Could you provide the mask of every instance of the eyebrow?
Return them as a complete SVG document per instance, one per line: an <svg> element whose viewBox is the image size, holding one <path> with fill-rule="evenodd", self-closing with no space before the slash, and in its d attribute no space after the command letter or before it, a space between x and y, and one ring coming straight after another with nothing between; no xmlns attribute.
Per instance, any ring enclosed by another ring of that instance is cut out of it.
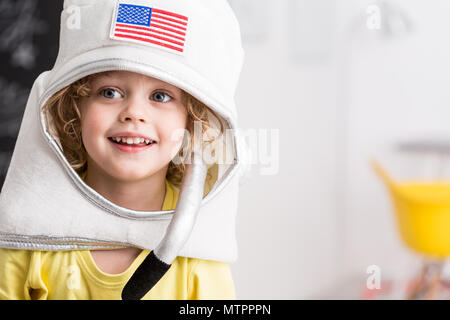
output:
<svg viewBox="0 0 450 320"><path fill-rule="evenodd" d="M175 91L173 90L177 91L177 89L181 91L182 94L183 90L169 83L168 83L156 78L152 78L156 83L157 86L165 87L168 90ZM105 72L98 73L95 78L96 80L100 80L106 78L113 78L117 72L115 71L103 71Z"/></svg>
<svg viewBox="0 0 450 320"><path fill-rule="evenodd" d="M113 76L113 71L104 71L106 72L102 72L95 75L96 78L111 77Z"/></svg>

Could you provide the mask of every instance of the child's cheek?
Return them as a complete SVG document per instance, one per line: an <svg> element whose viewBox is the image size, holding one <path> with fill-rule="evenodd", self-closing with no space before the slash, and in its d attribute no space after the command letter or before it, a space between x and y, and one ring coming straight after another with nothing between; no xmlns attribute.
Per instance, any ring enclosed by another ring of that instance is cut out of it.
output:
<svg viewBox="0 0 450 320"><path fill-rule="evenodd" d="M82 130L82 135L85 146L90 145L96 140L106 138L106 132L104 128L107 121L107 117L103 116L99 113L92 109L82 114L81 126Z"/></svg>
<svg viewBox="0 0 450 320"><path fill-rule="evenodd" d="M187 134L188 134L187 130L181 127L182 128L172 128L171 130L167 130L163 136L161 137L160 144L163 150L165 150L170 158L171 159L176 156L182 147L183 145L183 139L186 133Z"/></svg>

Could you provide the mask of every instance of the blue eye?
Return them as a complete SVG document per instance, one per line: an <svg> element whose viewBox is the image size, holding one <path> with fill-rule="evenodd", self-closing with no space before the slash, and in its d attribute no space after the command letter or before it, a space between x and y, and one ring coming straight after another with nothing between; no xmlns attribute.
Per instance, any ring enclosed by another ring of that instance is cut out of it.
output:
<svg viewBox="0 0 450 320"><path fill-rule="evenodd" d="M163 98L165 97L170 99L169 101L173 98L166 93L164 92L154 92L156 93L152 94L152 97L154 97L153 101L154 100L158 102L162 102L163 103L168 102L168 100Z"/></svg>
<svg viewBox="0 0 450 320"><path fill-rule="evenodd" d="M100 94L104 97L108 99L121 98L122 96L117 90L110 88L109 88L101 91Z"/></svg>

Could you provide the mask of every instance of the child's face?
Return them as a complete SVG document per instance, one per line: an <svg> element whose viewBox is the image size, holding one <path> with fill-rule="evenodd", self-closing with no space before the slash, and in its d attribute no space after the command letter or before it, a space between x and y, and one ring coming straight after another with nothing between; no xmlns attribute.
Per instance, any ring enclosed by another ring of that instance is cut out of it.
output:
<svg viewBox="0 0 450 320"><path fill-rule="evenodd" d="M183 93L181 89L160 80L136 73L125 71L114 71L97 75L91 82L91 95L82 99L80 104L82 139L88 155L88 168L90 159L94 162L96 167L106 174L118 180L127 181L143 179L163 170L164 175L169 163L181 148L184 135L179 132L186 128L187 113L183 100ZM133 138L146 137L157 141L149 147L145 146L141 147L130 145L120 146L111 138L124 137ZM135 134L128 134L124 132L131 132Z"/></svg>

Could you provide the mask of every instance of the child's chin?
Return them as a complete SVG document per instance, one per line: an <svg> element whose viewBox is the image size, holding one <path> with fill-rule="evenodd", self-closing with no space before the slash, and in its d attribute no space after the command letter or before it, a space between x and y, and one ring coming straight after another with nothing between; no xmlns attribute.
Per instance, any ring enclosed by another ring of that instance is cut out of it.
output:
<svg viewBox="0 0 450 320"><path fill-rule="evenodd" d="M147 179L154 175L157 171L158 170L138 170L140 171L132 170L123 170L125 171L117 172L113 175L118 181L129 182L141 181L145 179Z"/></svg>

